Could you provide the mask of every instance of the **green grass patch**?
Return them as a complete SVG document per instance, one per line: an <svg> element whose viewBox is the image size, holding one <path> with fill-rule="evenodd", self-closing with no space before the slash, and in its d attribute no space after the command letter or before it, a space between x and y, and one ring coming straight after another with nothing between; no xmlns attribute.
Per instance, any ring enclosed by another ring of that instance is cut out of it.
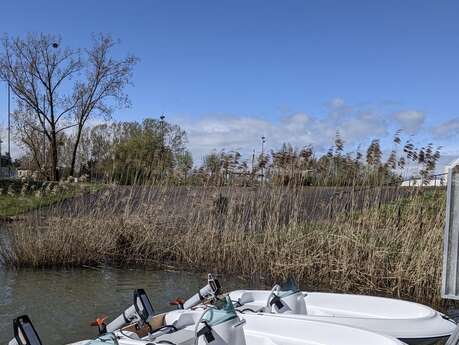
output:
<svg viewBox="0 0 459 345"><path fill-rule="evenodd" d="M105 186L102 184L71 184L73 185L68 185L66 190L58 193L42 193L42 195L37 196L37 194L32 192L24 195L18 193L13 195L5 194L0 195L0 218L15 216L29 211L35 209L48 206L57 203L84 193L93 193L102 190Z"/></svg>

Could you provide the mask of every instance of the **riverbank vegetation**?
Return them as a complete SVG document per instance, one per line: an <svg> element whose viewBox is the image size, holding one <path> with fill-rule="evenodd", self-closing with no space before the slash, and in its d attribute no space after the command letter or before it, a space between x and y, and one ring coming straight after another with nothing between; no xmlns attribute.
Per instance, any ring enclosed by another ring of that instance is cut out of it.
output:
<svg viewBox="0 0 459 345"><path fill-rule="evenodd" d="M191 188L169 186L165 187L109 188L91 199L83 198L64 209L56 208L43 222L33 217L23 223L14 225L9 234L9 245L0 247L0 257L7 266L51 267L93 265L128 265L161 267L172 266L181 269L220 272L250 277L258 276L272 282L287 276L296 277L305 289L314 289L364 293L401 297L437 306L442 303L439 295L444 211L444 190L440 188L416 188L382 187L362 188L308 187L216 188Z"/></svg>
<svg viewBox="0 0 459 345"><path fill-rule="evenodd" d="M265 279L269 283L292 275L301 282L303 288L401 297L441 307L440 290L442 232L444 216L445 192L439 180L436 188L426 186L440 154L431 144L416 148L409 140L402 144L399 132L394 136L392 152L384 156L378 140L373 140L364 152L344 153L344 142L338 131L332 148L324 153L315 152L311 146L296 150L286 143L281 149L261 154L250 167L237 152L212 153L206 156L201 167L189 168L190 162L180 166L180 159L186 156L184 134L180 129L155 120L146 120L143 124L126 123L94 128L89 145L91 155L87 161L94 175L109 183L103 191L83 195L31 213L20 223L12 224L0 249L0 258L6 267L69 267L106 265L168 267L191 270L218 272ZM414 166L424 179L417 187L400 187L402 176L407 165Z"/></svg>
<svg viewBox="0 0 459 345"><path fill-rule="evenodd" d="M45 181L36 181L4 180L0 180L0 221L7 220L11 217L17 216L23 214L32 210L63 202L64 200L75 197L82 194L94 192L104 187L102 185L90 184L61 183Z"/></svg>

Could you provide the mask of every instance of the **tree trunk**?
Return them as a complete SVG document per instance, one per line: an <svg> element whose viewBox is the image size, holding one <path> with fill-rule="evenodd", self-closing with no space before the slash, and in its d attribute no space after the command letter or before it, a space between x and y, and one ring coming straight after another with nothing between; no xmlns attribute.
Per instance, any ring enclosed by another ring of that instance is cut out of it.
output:
<svg viewBox="0 0 459 345"><path fill-rule="evenodd" d="M81 126L78 126L78 129L76 138L75 143L73 148L71 164L70 171L70 176L74 176L76 160L76 157L80 140L81 140L81 136L82 128Z"/></svg>
<svg viewBox="0 0 459 345"><path fill-rule="evenodd" d="M58 156L57 143L55 130L52 130L51 137L51 180L56 181L60 180L59 179L58 164Z"/></svg>

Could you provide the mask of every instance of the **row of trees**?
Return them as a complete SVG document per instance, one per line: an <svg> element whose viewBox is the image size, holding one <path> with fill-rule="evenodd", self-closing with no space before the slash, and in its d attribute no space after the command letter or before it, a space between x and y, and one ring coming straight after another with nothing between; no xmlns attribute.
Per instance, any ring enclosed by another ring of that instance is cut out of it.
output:
<svg viewBox="0 0 459 345"><path fill-rule="evenodd" d="M187 140L186 133L179 126L160 120L147 118L141 122L115 122L102 124L86 128L80 134L80 144L75 156L73 151L75 139L74 134L59 133L58 148L63 174L68 175L72 173L71 166L76 164L78 175L86 175L93 179L125 184L169 182L178 184L249 185L264 183L271 183L275 185L332 185L339 186L381 184L399 184L406 168L416 168L416 173L426 179L435 169L436 163L440 157L439 148L434 148L432 144L417 149L410 140L403 143L398 132L394 137L392 151L384 157L379 140L374 139L364 151L345 152L343 140L338 131L333 146L325 153L316 153L311 145L298 149L287 143L275 150L246 158L238 151L214 151L205 156L198 165L194 164L191 154L186 146ZM34 171L40 169L40 157L47 154L51 148L45 147L44 151L28 150L20 164Z"/></svg>
<svg viewBox="0 0 459 345"><path fill-rule="evenodd" d="M148 181L155 182L173 177L186 179L193 166L191 154L186 148L186 134L179 126L170 124L165 121L147 118L142 123L136 122L112 122L85 128L80 133L80 145L74 155L75 134L60 133L58 143L58 151L60 158L61 175L67 176L76 173L76 175L86 175L93 179L129 184ZM49 152L50 148L42 145L45 150L28 150L19 163L25 168L35 171L39 170L41 166L38 162ZM71 170L72 165L76 167L76 171Z"/></svg>
<svg viewBox="0 0 459 345"><path fill-rule="evenodd" d="M79 158L81 169L80 173L89 175L94 178L114 181L125 184L151 182L156 182L170 178L186 178L193 165L191 154L186 149L186 134L179 126L170 124L164 121L159 121L155 119L145 119L142 123L134 122L123 122L99 125L84 133L84 139L85 145L81 148Z"/></svg>
<svg viewBox="0 0 459 345"><path fill-rule="evenodd" d="M266 181L275 185L309 185L322 186L326 185L343 186L385 184L399 184L408 168L414 174L418 174L427 181L435 169L437 161L440 157L440 147L435 148L431 142L424 147L418 148L409 140L402 143L400 132L396 133L393 139L394 146L385 160L379 139L374 139L363 152L359 149L353 152L344 152L344 141L337 131L333 146L324 154L316 153L311 145L296 149L288 143L282 145L280 149L261 154L257 156L253 155L250 162L242 159L239 152L215 152L205 157L203 166L193 171L194 175L214 184L220 185L236 183L247 184Z"/></svg>
<svg viewBox="0 0 459 345"><path fill-rule="evenodd" d="M393 150L384 158L379 140L373 140L366 150L345 153L344 148L344 141L337 132L334 145L324 154L316 153L311 145L296 150L291 144L284 144L277 150L249 157L245 157L238 151L214 151L205 156L197 167L194 163L192 157L186 146L187 140L186 133L178 126L158 119L146 119L141 122L113 122L86 128L80 133L80 144L75 156L74 151L75 134L59 134L58 149L63 174L68 175L72 173L71 168L75 163L78 175L87 175L93 179L116 182L125 184L167 181L180 184L249 185L268 182L277 185L351 185L400 183L402 174L407 166L415 166L422 177L426 178L434 171L436 163L440 156L439 149L430 144L425 147L417 148L409 141L402 143L399 132L395 134ZM45 150L29 150L20 163L24 166L35 171L40 169L41 156L46 156L51 148L45 146Z"/></svg>

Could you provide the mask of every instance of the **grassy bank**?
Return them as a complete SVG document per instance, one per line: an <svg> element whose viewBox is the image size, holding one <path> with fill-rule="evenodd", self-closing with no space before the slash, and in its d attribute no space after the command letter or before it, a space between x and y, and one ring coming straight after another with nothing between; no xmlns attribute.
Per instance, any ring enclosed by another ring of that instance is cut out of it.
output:
<svg viewBox="0 0 459 345"><path fill-rule="evenodd" d="M19 180L0 180L0 219L18 215L36 209L49 206L84 193L100 190L103 186L92 184L79 184L59 183L43 181L33 181L23 182Z"/></svg>
<svg viewBox="0 0 459 345"><path fill-rule="evenodd" d="M374 294L407 298L436 306L442 303L440 297L442 234L444 215L444 190L419 188L257 188L152 188L112 188L89 198L83 198L63 208L56 208L44 222L31 216L25 223L13 225L10 235L10 244L1 246L0 255L5 265L18 267L71 266L108 264L123 265L130 264L156 266L173 265L182 269L222 272L249 277L256 275L273 281L290 275L299 280L304 288Z"/></svg>

